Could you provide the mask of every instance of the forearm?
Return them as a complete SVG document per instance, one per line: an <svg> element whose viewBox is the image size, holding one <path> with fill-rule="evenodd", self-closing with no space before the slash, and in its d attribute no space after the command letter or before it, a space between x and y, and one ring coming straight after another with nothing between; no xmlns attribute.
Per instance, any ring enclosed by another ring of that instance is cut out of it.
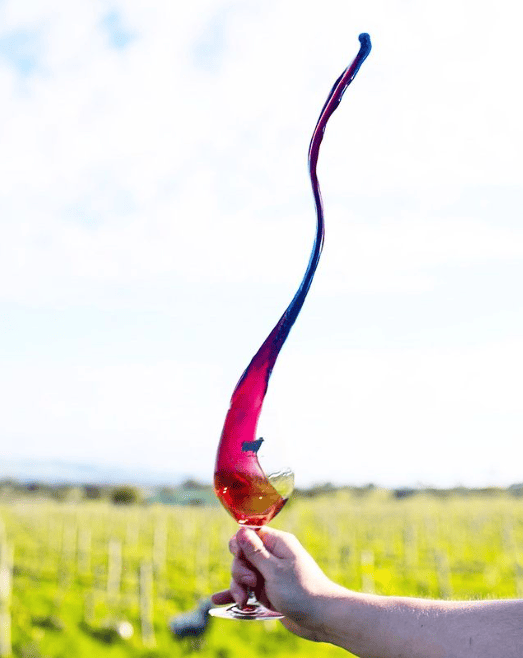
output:
<svg viewBox="0 0 523 658"><path fill-rule="evenodd" d="M520 658L523 654L523 601L448 602L396 597L383 597L356 593L341 589L320 603L323 622L319 635L323 640L340 646L362 658L488 658Z"/></svg>

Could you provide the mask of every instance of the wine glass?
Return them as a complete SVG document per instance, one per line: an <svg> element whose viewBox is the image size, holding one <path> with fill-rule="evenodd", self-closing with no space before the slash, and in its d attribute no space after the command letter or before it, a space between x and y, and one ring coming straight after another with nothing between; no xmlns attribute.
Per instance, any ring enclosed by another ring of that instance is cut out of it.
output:
<svg viewBox="0 0 523 658"><path fill-rule="evenodd" d="M261 437L257 439L251 439L252 425L244 421L246 417L233 403L228 414L217 455L214 482L215 492L221 503L239 525L257 530L273 519L281 510L289 498L294 487L294 473L288 464L281 440L273 441ZM224 608L211 609L210 614L225 618L248 620L280 619L284 615L269 609L257 602L252 590L246 605L242 607L235 605ZM251 398L248 394L243 400L245 402ZM255 379L250 385L256 389Z"/></svg>
<svg viewBox="0 0 523 658"><path fill-rule="evenodd" d="M324 105L312 136L309 148L309 170L316 209L317 221L315 238L307 269L295 295L278 322L259 349L242 375L233 393L218 447L214 478L215 493L225 508L241 526L259 529L271 520L283 507L291 494L294 484L294 474L286 464L276 468L264 468L261 462L265 447L265 437L256 438L258 422L272 371L279 353L302 307L313 279L322 250L324 235L324 223L322 201L316 170L320 146L328 120L339 104L346 89L354 78L371 49L369 34L360 34L360 50L351 65L345 69L334 85ZM263 607L252 594L243 609L235 605L225 608L211 609L210 614L221 617L246 620L280 618L280 614ZM276 441L276 448L280 448L281 442Z"/></svg>

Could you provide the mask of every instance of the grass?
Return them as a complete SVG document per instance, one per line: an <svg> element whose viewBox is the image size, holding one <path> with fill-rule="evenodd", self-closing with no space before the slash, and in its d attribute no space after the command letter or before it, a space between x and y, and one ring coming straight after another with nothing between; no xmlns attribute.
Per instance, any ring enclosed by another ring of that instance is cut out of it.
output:
<svg viewBox="0 0 523 658"><path fill-rule="evenodd" d="M221 508L149 506L117 507L95 501L76 504L20 501L0 506L5 531L0 533L0 543L14 547L13 585L10 607L13 655L22 658L51 658L92 656L157 658L182 656L198 647L177 643L168 630L168 618L195 607L199 600L228 585L230 559L226 543L237 527ZM294 532L331 578L350 588L385 594L462 599L523 597L523 501L505 493L441 498L425 493L399 500L380 490L361 497L342 490L312 499L300 498L292 500L272 525ZM214 619L198 653L219 658L243 655L269 655L273 658L348 655L337 648L310 644L289 634L277 623L246 624ZM120 619L132 623L134 635L125 641L106 630ZM140 569L152 572L152 594L140 586ZM154 637L141 632L149 617Z"/></svg>

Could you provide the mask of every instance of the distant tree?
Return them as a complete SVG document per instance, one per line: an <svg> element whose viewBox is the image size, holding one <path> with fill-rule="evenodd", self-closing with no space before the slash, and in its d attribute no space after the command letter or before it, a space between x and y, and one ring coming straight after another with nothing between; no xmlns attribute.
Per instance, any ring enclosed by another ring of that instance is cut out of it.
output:
<svg viewBox="0 0 523 658"><path fill-rule="evenodd" d="M361 486L350 486L345 488L352 494L357 497L362 497L372 493L376 490L376 485L369 483Z"/></svg>
<svg viewBox="0 0 523 658"><path fill-rule="evenodd" d="M314 498L326 494L331 494L338 489L330 482L326 482L324 483L314 485L308 489L300 490L300 494L305 497Z"/></svg>
<svg viewBox="0 0 523 658"><path fill-rule="evenodd" d="M83 487L84 498L89 500L93 500L100 499L103 493L103 487L96 485L88 484Z"/></svg>
<svg viewBox="0 0 523 658"><path fill-rule="evenodd" d="M176 488L171 486L163 486L158 489L158 490L160 494L167 496L171 496L176 492Z"/></svg>
<svg viewBox="0 0 523 658"><path fill-rule="evenodd" d="M397 499L407 498L412 496L416 494L417 490L413 488L412 488L404 487L406 488L402 488L394 489L392 492L393 497Z"/></svg>
<svg viewBox="0 0 523 658"><path fill-rule="evenodd" d="M449 488L437 488L429 487L423 489L423 492L437 498L445 499L451 496L452 492Z"/></svg>
<svg viewBox="0 0 523 658"><path fill-rule="evenodd" d="M7 478L0 481L0 494L4 496L9 496L15 493L19 488L18 483L13 480L9 478Z"/></svg>
<svg viewBox="0 0 523 658"><path fill-rule="evenodd" d="M519 497L523 496L523 483L517 483L513 484L508 487L508 491L512 496Z"/></svg>
<svg viewBox="0 0 523 658"><path fill-rule="evenodd" d="M64 502L69 501L67 502L78 501L81 497L81 493L80 489L76 486L68 484L62 484L51 487L49 492L51 497L59 501Z"/></svg>
<svg viewBox="0 0 523 658"><path fill-rule="evenodd" d="M211 486L201 482L195 479L190 478L186 480L181 485L182 489L191 490L198 490L207 489Z"/></svg>
<svg viewBox="0 0 523 658"><path fill-rule="evenodd" d="M504 489L494 486L489 486L480 488L472 489L473 493L484 496L498 496L504 492Z"/></svg>
<svg viewBox="0 0 523 658"><path fill-rule="evenodd" d="M136 487L129 485L121 485L113 489L111 493L111 500L113 504L122 505L128 505L138 503L141 497L139 491Z"/></svg>

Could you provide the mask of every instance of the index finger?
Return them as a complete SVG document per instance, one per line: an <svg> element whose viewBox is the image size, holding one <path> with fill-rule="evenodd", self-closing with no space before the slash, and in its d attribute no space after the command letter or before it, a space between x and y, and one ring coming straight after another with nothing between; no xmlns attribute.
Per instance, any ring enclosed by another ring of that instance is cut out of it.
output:
<svg viewBox="0 0 523 658"><path fill-rule="evenodd" d="M242 552L240 547L239 547L236 535L234 535L229 541L229 551L236 557L241 557Z"/></svg>
<svg viewBox="0 0 523 658"><path fill-rule="evenodd" d="M213 604L217 605L221 605L235 602L229 590L225 590L213 594L211 597Z"/></svg>
<svg viewBox="0 0 523 658"><path fill-rule="evenodd" d="M293 535L289 533L268 527L263 527L257 532L267 550L273 555L278 558L290 558L295 556L297 551L304 550L298 539Z"/></svg>

